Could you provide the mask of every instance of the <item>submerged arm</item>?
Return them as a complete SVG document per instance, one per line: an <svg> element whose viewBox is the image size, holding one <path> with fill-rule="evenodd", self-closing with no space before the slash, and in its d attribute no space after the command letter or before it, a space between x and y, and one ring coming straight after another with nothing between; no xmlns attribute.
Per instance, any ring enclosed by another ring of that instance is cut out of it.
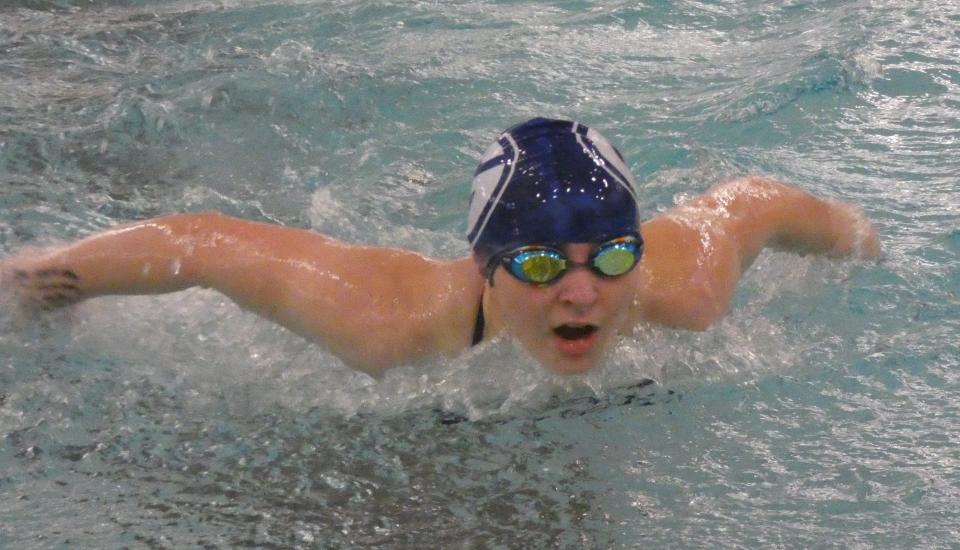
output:
<svg viewBox="0 0 960 550"><path fill-rule="evenodd" d="M698 197L644 224L643 233L648 244L644 262L650 283L649 292L639 298L643 317L672 326L701 330L725 316L739 279L765 247L805 254L812 253L841 257L854 256L875 259L880 256L880 243L877 233L859 209L839 201L818 198L801 190L762 177L745 177L720 184Z"/></svg>
<svg viewBox="0 0 960 550"><path fill-rule="evenodd" d="M479 284L471 261L437 262L407 251L382 248L350 246L314 232L246 221L215 214L181 214L127 225L100 233L63 248L39 254L19 256L3 261L0 285L19 291L22 300L47 309L106 294L150 294L171 292L197 286L217 289L245 308L269 318L298 333L320 341L351 365L374 374L389 366L464 346L468 331L458 312L472 309L466 305Z"/></svg>

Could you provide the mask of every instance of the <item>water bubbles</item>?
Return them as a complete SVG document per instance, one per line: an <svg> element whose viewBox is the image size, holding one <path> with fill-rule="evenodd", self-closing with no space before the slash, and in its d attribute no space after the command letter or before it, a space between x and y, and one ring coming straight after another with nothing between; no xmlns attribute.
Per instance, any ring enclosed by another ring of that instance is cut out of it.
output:
<svg viewBox="0 0 960 550"><path fill-rule="evenodd" d="M505 337L455 356L392 370L380 381L351 370L324 349L251 314L211 291L88 302L33 327L0 329L0 460L9 494L4 535L20 546L423 546L613 547L675 543L680 532L689 546L823 546L842 539L860 546L915 546L955 540L955 445L951 445L958 366L956 309L960 237L956 230L956 16L938 7L796 2L605 6L463 3L76 2L68 9L14 1L4 43L10 86L0 88L8 116L0 151L8 183L0 192L7 207L0 238L9 247L49 234L60 238L151 213L214 208L257 219L287 221L354 242L394 245L449 259L469 253L461 235L467 184L477 154L496 131L527 115L569 112L571 99L586 110L567 114L612 130L647 177L642 192L651 210L677 205L723 176L759 170L817 192L856 199L882 220L893 252L881 266L764 255L747 275L730 317L701 334L645 326L620 340L603 368L574 379L553 377Z"/></svg>
<svg viewBox="0 0 960 550"><path fill-rule="evenodd" d="M341 490L345 489L347 487L347 483L343 480L339 478L332 475L325 475L320 478L327 484L327 485L334 489Z"/></svg>

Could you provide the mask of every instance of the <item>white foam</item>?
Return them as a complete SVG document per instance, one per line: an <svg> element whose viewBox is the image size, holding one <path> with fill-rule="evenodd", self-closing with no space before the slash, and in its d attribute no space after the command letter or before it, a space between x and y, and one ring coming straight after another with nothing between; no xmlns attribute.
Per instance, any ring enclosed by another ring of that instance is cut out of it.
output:
<svg viewBox="0 0 960 550"><path fill-rule="evenodd" d="M453 358L390 369L381 381L351 370L322 348L241 309L215 291L191 290L166 296L106 298L82 304L73 312L72 345L122 366L121 376L175 386L175 392L191 394L190 404L201 412L207 407L228 407L235 416L254 415L280 407L305 412L318 407L340 417L364 413L393 415L404 411L437 407L475 418L541 405L553 394L589 389L599 394L649 378L667 385L696 381L718 380L733 376L755 376L795 368L810 342L763 315L762 310L785 293L802 292L812 269L809 260L799 259L783 269L777 265L783 258L763 263L753 279L753 297L717 326L701 334L644 326L618 344L604 367L581 377L564 378L548 373L508 338L494 339Z"/></svg>

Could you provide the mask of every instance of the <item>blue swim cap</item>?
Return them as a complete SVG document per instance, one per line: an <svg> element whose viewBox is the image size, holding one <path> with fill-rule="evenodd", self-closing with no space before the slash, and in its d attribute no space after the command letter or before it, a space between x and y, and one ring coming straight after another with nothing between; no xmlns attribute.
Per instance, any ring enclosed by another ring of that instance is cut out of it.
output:
<svg viewBox="0 0 960 550"><path fill-rule="evenodd" d="M500 254L524 245L600 242L628 234L639 234L638 206L634 189L635 181L619 152L599 133L576 122L539 118L534 118L504 131L485 153L474 175L468 222L468 237L476 259L488 277L495 266L493 262Z"/></svg>

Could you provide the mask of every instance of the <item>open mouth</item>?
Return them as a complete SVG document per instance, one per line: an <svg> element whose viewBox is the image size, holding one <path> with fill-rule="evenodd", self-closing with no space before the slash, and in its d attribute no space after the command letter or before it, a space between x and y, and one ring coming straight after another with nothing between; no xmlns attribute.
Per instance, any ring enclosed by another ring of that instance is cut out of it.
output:
<svg viewBox="0 0 960 550"><path fill-rule="evenodd" d="M556 335L565 340L578 340L590 337L593 333L597 331L598 327L591 325L572 325L564 324L553 329Z"/></svg>

